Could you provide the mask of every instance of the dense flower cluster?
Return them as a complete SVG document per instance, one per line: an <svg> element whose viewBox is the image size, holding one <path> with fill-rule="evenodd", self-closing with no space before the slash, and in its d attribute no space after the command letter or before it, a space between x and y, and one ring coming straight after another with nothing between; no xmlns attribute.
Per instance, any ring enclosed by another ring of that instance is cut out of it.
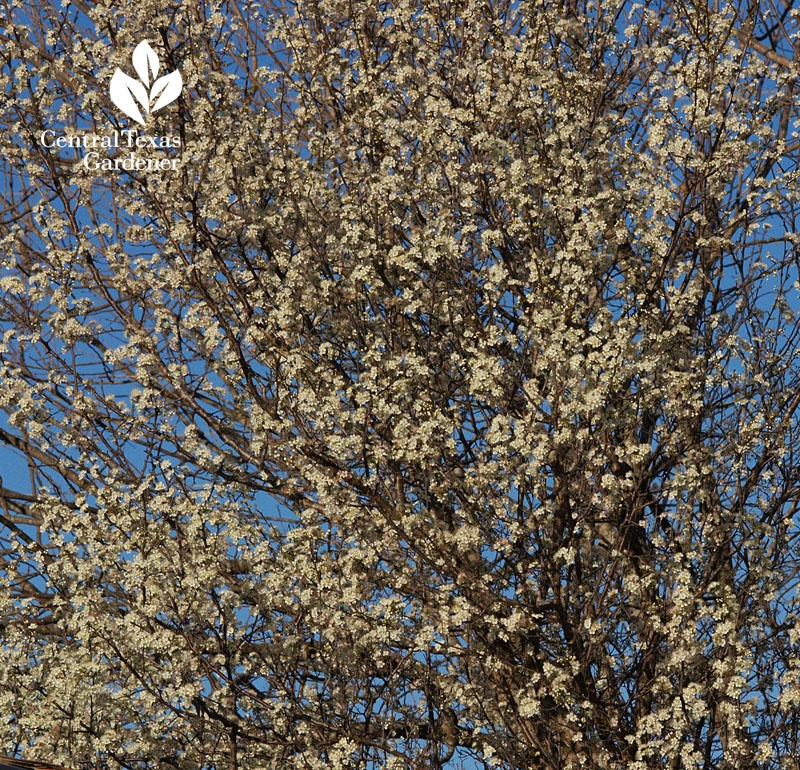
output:
<svg viewBox="0 0 800 770"><path fill-rule="evenodd" d="M0 264L0 445L28 460L30 480L1 473L0 508L0 750L76 765L134 770L411 770L456 768L652 770L793 767L800 752L799 461L800 329L798 318L797 11L780 3L544 2L537 0L266 0L137 0L59 3L11 1L0 29L3 150ZM97 145L54 141L57 136L119 136L132 127L109 99L108 82L143 39L168 71L182 74L183 95L142 118L141 136L174 136L163 172L82 162Z"/></svg>

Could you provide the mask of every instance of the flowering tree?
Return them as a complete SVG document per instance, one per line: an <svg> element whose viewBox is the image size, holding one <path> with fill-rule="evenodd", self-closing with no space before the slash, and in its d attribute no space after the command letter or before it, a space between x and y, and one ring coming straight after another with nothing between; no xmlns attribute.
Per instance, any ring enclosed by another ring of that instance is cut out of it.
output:
<svg viewBox="0 0 800 770"><path fill-rule="evenodd" d="M305 0L289 5L171 0L3 3L1 82L5 92L0 304L0 442L28 463L30 481L3 472L0 586L0 740L6 752L101 768L352 769L784 768L800 756L800 609L798 601L800 338L797 309L798 136L795 129L798 11L778 3L652 3L509 0ZM153 137L169 137L160 167L135 165ZM110 135L137 139L130 163L101 144Z"/></svg>

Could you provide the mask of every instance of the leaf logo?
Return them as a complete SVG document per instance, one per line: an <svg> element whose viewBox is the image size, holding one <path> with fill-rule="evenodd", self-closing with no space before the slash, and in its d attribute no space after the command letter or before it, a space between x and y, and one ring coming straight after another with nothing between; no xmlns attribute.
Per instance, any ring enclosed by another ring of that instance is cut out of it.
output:
<svg viewBox="0 0 800 770"><path fill-rule="evenodd" d="M183 85L182 76L178 70L156 79L160 66L158 56L147 41L142 41L135 49L132 56L133 66L140 80L134 79L117 68L110 82L110 96L114 104L126 115L141 124L145 125L144 115L154 112L171 103L180 95Z"/></svg>

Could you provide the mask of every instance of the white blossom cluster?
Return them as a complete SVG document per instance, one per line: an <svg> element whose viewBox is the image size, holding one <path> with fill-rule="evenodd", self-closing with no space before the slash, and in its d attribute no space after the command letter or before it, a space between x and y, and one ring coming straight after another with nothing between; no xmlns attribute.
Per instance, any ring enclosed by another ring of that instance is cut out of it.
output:
<svg viewBox="0 0 800 770"><path fill-rule="evenodd" d="M78 767L175 770L579 770L777 770L794 766L800 750L799 370L797 12L777 2L735 3L360 0L9 2L0 29L3 146L0 259L0 448L27 460L26 477L0 474L0 750ZM126 124L107 96L111 75L145 39L185 84L181 98L151 116L142 132L180 137L178 169L164 174L87 168L73 146L41 146L36 137L124 131Z"/></svg>

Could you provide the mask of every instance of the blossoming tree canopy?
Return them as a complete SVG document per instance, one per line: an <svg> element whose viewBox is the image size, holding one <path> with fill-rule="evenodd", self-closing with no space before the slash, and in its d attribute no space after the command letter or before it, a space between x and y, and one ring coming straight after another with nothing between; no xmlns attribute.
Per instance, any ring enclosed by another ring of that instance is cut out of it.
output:
<svg viewBox="0 0 800 770"><path fill-rule="evenodd" d="M800 618L797 595L800 373L798 311L798 9L781 2L683 3L388 0L48 2L6 3L0 28L3 142L0 217L0 749L77 768L275 770L786 768L800 755Z"/></svg>

